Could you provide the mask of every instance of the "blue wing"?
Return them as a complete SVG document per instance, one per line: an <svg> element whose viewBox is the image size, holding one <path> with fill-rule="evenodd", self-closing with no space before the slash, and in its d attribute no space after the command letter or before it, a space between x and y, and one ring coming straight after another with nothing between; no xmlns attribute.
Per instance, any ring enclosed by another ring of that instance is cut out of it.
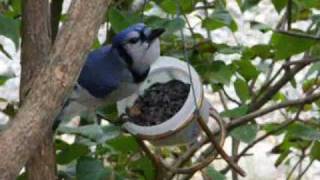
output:
<svg viewBox="0 0 320 180"><path fill-rule="evenodd" d="M104 46L90 53L89 54L82 70L81 71L78 81L79 85L87 90L92 95L97 98L104 98L119 86L121 79L121 74L124 67L116 53L113 53L111 47Z"/></svg>

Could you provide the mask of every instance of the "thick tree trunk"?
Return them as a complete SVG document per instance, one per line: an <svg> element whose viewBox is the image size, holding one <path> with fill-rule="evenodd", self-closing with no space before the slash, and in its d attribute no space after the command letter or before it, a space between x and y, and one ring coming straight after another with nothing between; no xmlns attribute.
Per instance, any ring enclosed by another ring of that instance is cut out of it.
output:
<svg viewBox="0 0 320 180"><path fill-rule="evenodd" d="M85 57L97 33L100 24L104 17L106 9L110 0L74 0L71 5L68 15L68 20L61 29L53 46L48 57L49 63L45 68L42 68L41 72L34 82L28 94L22 104L19 111L7 130L0 135L0 163L0 179L13 179L18 175L20 170L42 141L52 125L55 117L60 110L65 96L71 91L77 76L84 62Z"/></svg>
<svg viewBox="0 0 320 180"><path fill-rule="evenodd" d="M51 46L51 29L49 7L49 0L26 0L22 2L23 7L22 22L22 44L21 63L22 67L20 93L20 101L23 102L31 87L35 78L40 72L42 67L44 67L50 61L45 61L49 54ZM27 163L26 170L28 179L33 180L40 180L44 179L49 180L56 180L55 152L52 132L50 131L39 147L36 150Z"/></svg>
<svg viewBox="0 0 320 180"><path fill-rule="evenodd" d="M57 175L56 174L56 164L55 157L56 159L55 153L56 155L53 139L53 132L50 130L41 142L41 143L38 147L34 152L29 160L28 160L26 168L27 175L27 179L30 180L54 180L58 179Z"/></svg>
<svg viewBox="0 0 320 180"><path fill-rule="evenodd" d="M21 3L23 3L23 11L22 20L23 24L22 33L22 55L21 59L22 65L22 73L21 94L20 99L22 102L26 94L28 88L32 87L30 86L35 75L39 73L41 68L45 66L47 62L44 61L45 57L48 56L51 45L55 38L57 33L63 0L53 0L49 6L49 0L26 0ZM26 167L27 176L29 180L40 180L44 179L49 180L53 180L57 179L56 173L55 150L53 139L54 135L53 131L49 131L42 143L39 146L32 157L28 161ZM49 11L49 7L51 7L51 14ZM49 36L51 40L47 40Z"/></svg>
<svg viewBox="0 0 320 180"><path fill-rule="evenodd" d="M21 64L22 70L21 74L20 97L20 102L23 102L24 98L28 93L34 81L35 77L37 77L40 72L42 65L48 63L48 57L51 45L51 33L49 9L49 0L25 0L21 2L23 7L22 20L22 41Z"/></svg>

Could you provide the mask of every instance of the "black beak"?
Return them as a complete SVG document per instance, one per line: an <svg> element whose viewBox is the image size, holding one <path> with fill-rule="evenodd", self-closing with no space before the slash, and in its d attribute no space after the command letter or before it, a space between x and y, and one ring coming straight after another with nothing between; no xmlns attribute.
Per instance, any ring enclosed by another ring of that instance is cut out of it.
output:
<svg viewBox="0 0 320 180"><path fill-rule="evenodd" d="M151 42L155 39L159 37L159 36L165 32L165 29L162 28L159 28L151 30L151 33L150 34L147 38L149 42Z"/></svg>

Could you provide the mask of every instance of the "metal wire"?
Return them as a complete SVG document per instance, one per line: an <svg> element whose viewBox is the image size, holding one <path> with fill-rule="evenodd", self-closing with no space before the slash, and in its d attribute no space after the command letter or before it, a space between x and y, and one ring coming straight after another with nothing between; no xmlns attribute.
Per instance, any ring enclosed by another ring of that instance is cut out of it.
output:
<svg viewBox="0 0 320 180"><path fill-rule="evenodd" d="M144 13L147 2L147 0L143 0L143 5L141 13L141 22L144 22Z"/></svg>
<svg viewBox="0 0 320 180"><path fill-rule="evenodd" d="M197 116L201 115L199 113L199 106L198 108L197 100L194 87L191 71L191 66L190 59L188 57L188 53L185 44L185 38L183 30L184 29L180 29L180 33L183 47L183 52L184 58L187 62L187 64L189 79L193 96L195 106L196 110L195 111L195 115ZM180 6L179 1L175 1L176 3L176 18L178 19L180 16L181 11L180 10Z"/></svg>

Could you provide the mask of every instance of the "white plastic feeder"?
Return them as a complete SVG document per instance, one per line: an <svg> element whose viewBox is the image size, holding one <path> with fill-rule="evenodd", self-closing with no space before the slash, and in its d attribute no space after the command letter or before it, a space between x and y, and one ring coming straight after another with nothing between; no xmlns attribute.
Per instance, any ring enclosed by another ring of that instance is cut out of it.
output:
<svg viewBox="0 0 320 180"><path fill-rule="evenodd" d="M201 81L199 76L192 66L190 66L191 73L196 99L194 97L192 88L190 85L190 90L187 99L182 107L174 116L160 124L151 126L143 126L128 122L124 123L123 126L127 131L145 140L149 140L152 144L160 146L167 145L173 145L190 143L196 140L201 130L194 116L196 108L195 104L197 104L199 108L201 117L207 122L209 118L209 108L210 106L208 102L204 97L204 95ZM178 80L191 85L187 63L173 57L161 56L152 66L147 79L141 86L138 92L129 97L119 101L117 105L119 114L124 113L126 108L132 106L134 102L140 94L143 94L143 91L155 83L164 83L174 79Z"/></svg>

